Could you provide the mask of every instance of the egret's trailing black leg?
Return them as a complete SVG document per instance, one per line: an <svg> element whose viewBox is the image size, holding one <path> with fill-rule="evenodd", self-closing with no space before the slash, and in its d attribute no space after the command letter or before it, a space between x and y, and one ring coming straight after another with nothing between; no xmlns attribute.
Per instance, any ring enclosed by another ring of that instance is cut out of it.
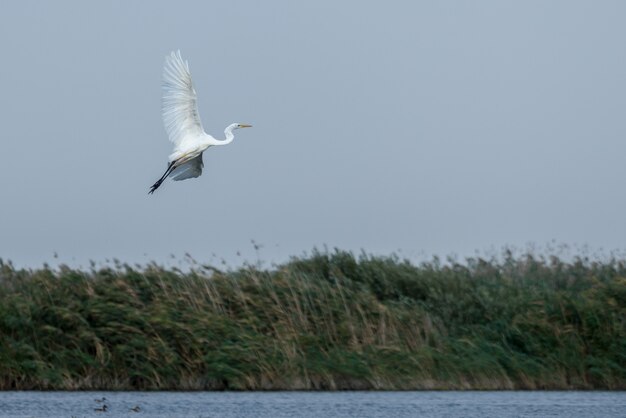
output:
<svg viewBox="0 0 626 418"><path fill-rule="evenodd" d="M158 189L161 184L165 179L170 174L174 167L174 165L176 161L173 161L169 163L169 164L166 171L160 179L151 186L149 193L150 194L154 193L155 190Z"/></svg>

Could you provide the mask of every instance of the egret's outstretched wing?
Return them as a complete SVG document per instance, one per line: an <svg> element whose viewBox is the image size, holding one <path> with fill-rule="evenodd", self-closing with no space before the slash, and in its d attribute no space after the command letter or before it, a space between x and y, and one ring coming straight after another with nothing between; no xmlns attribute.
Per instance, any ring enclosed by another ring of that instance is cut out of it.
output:
<svg viewBox="0 0 626 418"><path fill-rule="evenodd" d="M163 92L162 101L162 114L165 128L171 141L178 147L188 135L195 137L202 134L203 130L197 107L197 96L193 86L188 63L182 59L180 51L170 53L166 58L163 73L163 77L162 88Z"/></svg>
<svg viewBox="0 0 626 418"><path fill-rule="evenodd" d="M200 155L181 165L177 167L171 172L170 176L172 179L177 181L186 179L191 178L199 177L201 175L203 166L202 153Z"/></svg>

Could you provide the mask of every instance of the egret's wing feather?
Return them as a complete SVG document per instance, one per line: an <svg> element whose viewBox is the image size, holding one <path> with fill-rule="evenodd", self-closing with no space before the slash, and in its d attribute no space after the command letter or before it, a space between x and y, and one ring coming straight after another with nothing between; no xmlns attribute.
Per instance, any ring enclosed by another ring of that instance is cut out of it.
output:
<svg viewBox="0 0 626 418"><path fill-rule="evenodd" d="M163 73L163 77L162 88L163 92L162 101L162 113L164 125L170 140L178 147L187 135L197 136L204 132L198 112L197 105L197 96L194 89L188 63L182 59L180 51L170 53L166 58Z"/></svg>
<svg viewBox="0 0 626 418"><path fill-rule="evenodd" d="M175 168L170 175L171 178L176 181L184 180L185 179L198 177L201 175L203 166L202 153L200 155L181 165Z"/></svg>

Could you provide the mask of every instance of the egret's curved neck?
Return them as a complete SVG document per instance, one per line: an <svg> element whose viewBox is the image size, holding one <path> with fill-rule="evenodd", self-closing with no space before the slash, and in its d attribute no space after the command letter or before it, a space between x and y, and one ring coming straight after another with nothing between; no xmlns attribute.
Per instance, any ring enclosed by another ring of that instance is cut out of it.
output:
<svg viewBox="0 0 626 418"><path fill-rule="evenodd" d="M225 137L226 139L221 143L224 145L228 144L233 141L234 137L233 131L233 127L230 126L226 128L224 132L225 133Z"/></svg>
<svg viewBox="0 0 626 418"><path fill-rule="evenodd" d="M234 131L235 126L231 125L226 128L224 132L225 134L225 139L223 140L219 140L214 138L210 138L212 139L212 145L226 145L232 142L234 138L233 129Z"/></svg>

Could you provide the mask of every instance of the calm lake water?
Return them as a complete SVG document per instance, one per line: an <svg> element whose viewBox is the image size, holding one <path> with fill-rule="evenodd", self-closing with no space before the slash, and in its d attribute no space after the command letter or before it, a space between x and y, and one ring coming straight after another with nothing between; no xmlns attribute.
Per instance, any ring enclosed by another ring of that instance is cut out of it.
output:
<svg viewBox="0 0 626 418"><path fill-rule="evenodd" d="M596 417L601 418L626 417L626 392L572 392L0 392L0 418L45 417L178 417L190 418L199 417L265 417L269 418L290 417L331 418L336 417L442 417L460 418L547 417ZM94 400L105 396L108 407L106 413L93 411L100 405ZM140 412L129 411L134 406L139 406Z"/></svg>

